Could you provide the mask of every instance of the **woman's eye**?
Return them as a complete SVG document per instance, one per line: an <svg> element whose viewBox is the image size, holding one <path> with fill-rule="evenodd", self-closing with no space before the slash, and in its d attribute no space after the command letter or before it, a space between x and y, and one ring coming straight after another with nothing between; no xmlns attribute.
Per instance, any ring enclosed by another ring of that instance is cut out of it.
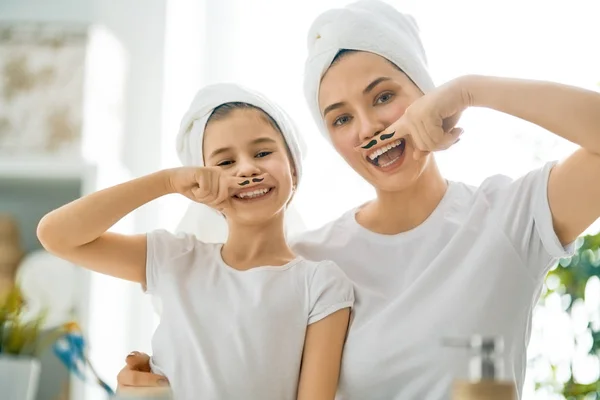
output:
<svg viewBox="0 0 600 400"><path fill-rule="evenodd" d="M347 123L351 120L351 117L346 115L342 116L341 116L335 119L333 123L334 126L340 126Z"/></svg>
<svg viewBox="0 0 600 400"><path fill-rule="evenodd" d="M385 93L381 95L376 99L376 104L381 104L389 102L393 97L393 94L391 93Z"/></svg>

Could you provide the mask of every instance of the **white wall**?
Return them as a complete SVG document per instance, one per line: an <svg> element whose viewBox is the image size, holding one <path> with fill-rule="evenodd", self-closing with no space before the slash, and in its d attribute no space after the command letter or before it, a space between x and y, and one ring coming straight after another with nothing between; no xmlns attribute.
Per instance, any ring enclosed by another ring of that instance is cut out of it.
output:
<svg viewBox="0 0 600 400"><path fill-rule="evenodd" d="M108 28L124 47L128 55L129 70L126 79L124 113L124 145L120 159L133 177L160 169L161 161L162 111L164 75L164 43L166 0L125 0L113 1L91 0L0 0L0 21L27 21L78 22L100 24ZM148 301L142 294L139 286L94 274L91 283L88 338L91 344L91 357L101 375L111 384L116 384L116 375L127 353L133 349L149 351L154 316ZM137 211L134 216L134 230L140 232L156 228L159 222L159 204L150 204ZM76 400L89 400L104 399L98 391L88 388L85 399L74 393Z"/></svg>

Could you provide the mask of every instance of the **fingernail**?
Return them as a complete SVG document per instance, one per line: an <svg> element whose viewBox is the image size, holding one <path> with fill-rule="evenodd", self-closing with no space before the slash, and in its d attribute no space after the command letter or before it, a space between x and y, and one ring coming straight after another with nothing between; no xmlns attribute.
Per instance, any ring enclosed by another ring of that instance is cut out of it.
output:
<svg viewBox="0 0 600 400"><path fill-rule="evenodd" d="M455 144L459 142L461 140L459 137L455 142Z"/></svg>
<svg viewBox="0 0 600 400"><path fill-rule="evenodd" d="M129 352L128 357L131 356L137 356L140 354L138 353L140 352L134 351L130 353Z"/></svg>
<svg viewBox="0 0 600 400"><path fill-rule="evenodd" d="M168 386L169 384L169 382L165 379L160 379L157 381L160 386Z"/></svg>

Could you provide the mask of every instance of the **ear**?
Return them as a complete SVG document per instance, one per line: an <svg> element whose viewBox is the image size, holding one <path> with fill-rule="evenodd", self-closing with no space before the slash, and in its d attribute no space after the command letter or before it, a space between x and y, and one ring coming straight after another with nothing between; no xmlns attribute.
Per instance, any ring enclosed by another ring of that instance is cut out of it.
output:
<svg viewBox="0 0 600 400"><path fill-rule="evenodd" d="M292 168L292 178L293 188L295 189L297 185L298 180L297 175L296 169L293 165Z"/></svg>

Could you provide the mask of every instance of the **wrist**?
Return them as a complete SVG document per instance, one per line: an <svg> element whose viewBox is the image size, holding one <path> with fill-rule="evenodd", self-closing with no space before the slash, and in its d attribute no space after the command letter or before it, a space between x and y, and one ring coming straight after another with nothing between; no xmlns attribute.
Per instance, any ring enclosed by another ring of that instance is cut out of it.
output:
<svg viewBox="0 0 600 400"><path fill-rule="evenodd" d="M170 169L166 169L159 171L156 173L158 181L160 182L161 191L163 195L172 194L178 192L174 188L172 179L175 169L174 167Z"/></svg>
<svg viewBox="0 0 600 400"><path fill-rule="evenodd" d="M459 78L461 90L463 91L464 95L467 99L469 107L484 107L488 108L492 107L494 92L495 91L494 86L497 82L497 78L480 75L467 75Z"/></svg>

